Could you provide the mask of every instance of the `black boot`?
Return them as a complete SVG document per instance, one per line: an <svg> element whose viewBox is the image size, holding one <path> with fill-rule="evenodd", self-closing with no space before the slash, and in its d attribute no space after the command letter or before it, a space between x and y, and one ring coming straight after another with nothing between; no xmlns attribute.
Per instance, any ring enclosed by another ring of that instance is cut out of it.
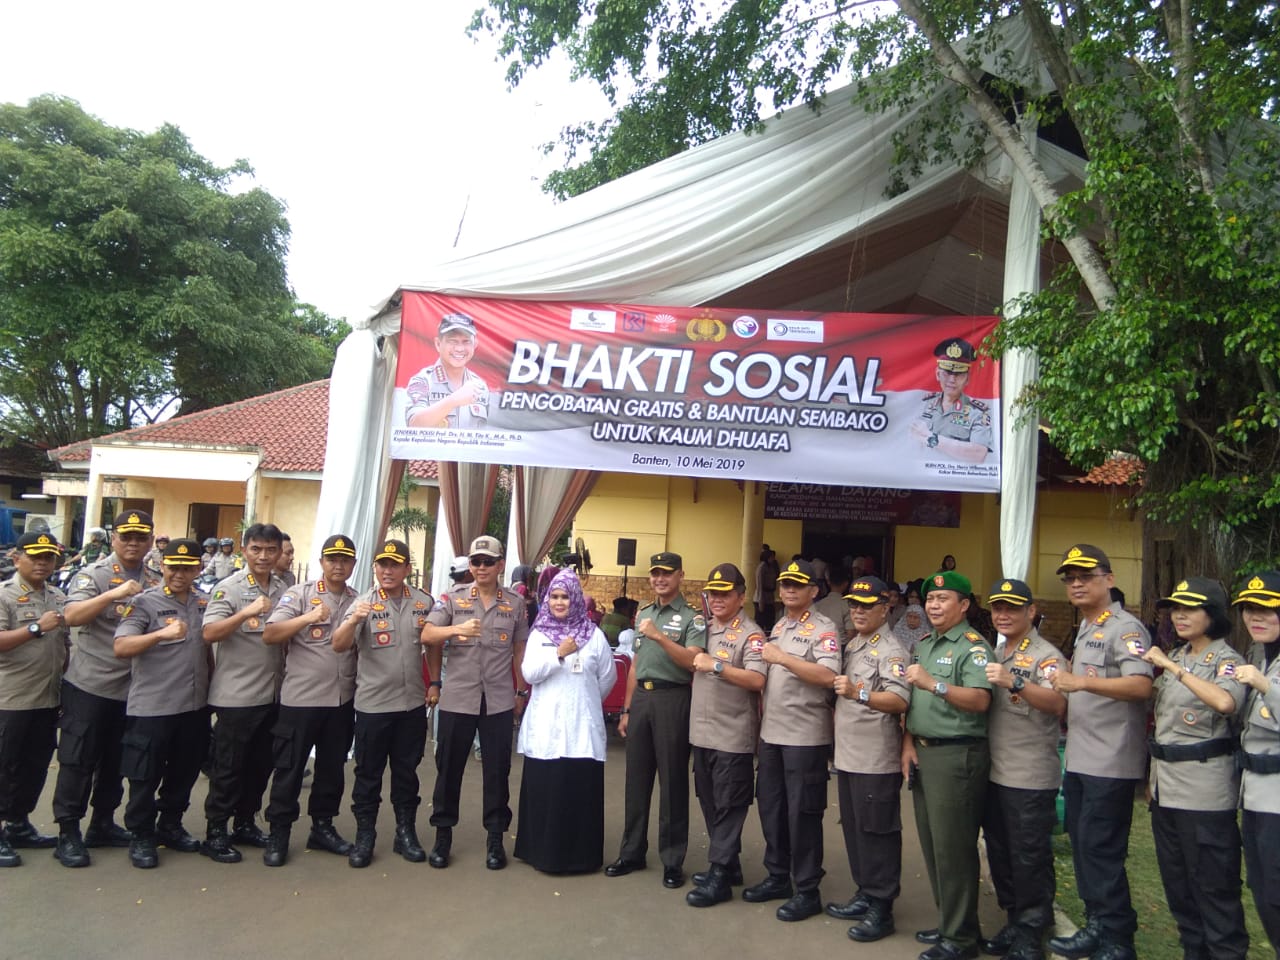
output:
<svg viewBox="0 0 1280 960"><path fill-rule="evenodd" d="M158 856L156 838L149 835L135 835L131 842L129 850L129 860L134 867L142 869L150 869L158 866Z"/></svg>
<svg viewBox="0 0 1280 960"><path fill-rule="evenodd" d="M848 929L848 937L859 942L874 942L893 934L895 930L891 901L868 897L867 909L860 922Z"/></svg>
<svg viewBox="0 0 1280 960"><path fill-rule="evenodd" d="M4 828L9 845L16 849L24 848L31 849L50 849L56 846L57 840L56 836L40 834L27 817L20 820L9 821Z"/></svg>
<svg viewBox="0 0 1280 960"><path fill-rule="evenodd" d="M991 956L1004 956L1009 952L1018 936L1018 929L1016 925L1008 922L1000 931L990 938L982 939L979 943L982 952Z"/></svg>
<svg viewBox="0 0 1280 960"><path fill-rule="evenodd" d="M117 824L108 816L93 819L84 835L84 845L89 848L107 847L128 848L131 844L133 837L130 831Z"/></svg>
<svg viewBox="0 0 1280 960"><path fill-rule="evenodd" d="M393 852L400 855L407 861L415 863L422 862L427 859L426 851L422 848L416 833L416 809L409 807L395 809L396 823L395 839L393 845Z"/></svg>
<svg viewBox="0 0 1280 960"><path fill-rule="evenodd" d="M330 817L313 817L311 829L306 844L306 849L326 851L341 856L348 856L352 851L353 845L342 837L336 830Z"/></svg>
<svg viewBox="0 0 1280 960"><path fill-rule="evenodd" d="M1006 960L1044 960L1043 943L1043 932L1039 930L1025 927L1019 927L1018 935L1005 955Z"/></svg>
<svg viewBox="0 0 1280 960"><path fill-rule="evenodd" d="M370 814L356 817L357 826L355 839L348 856L349 865L354 868L364 868L369 866L373 858L373 853L376 840L376 818Z"/></svg>
<svg viewBox="0 0 1280 960"><path fill-rule="evenodd" d="M725 868L730 886L740 886L744 883L740 859L736 860ZM695 887L706 885L710 872L710 866L707 871L694 872L690 879Z"/></svg>
<svg viewBox="0 0 1280 960"><path fill-rule="evenodd" d="M253 816L235 818L234 825L234 830L231 836L231 842L238 845L259 848L265 848L267 844L267 836L255 821Z"/></svg>
<svg viewBox="0 0 1280 960"><path fill-rule="evenodd" d="M686 895L686 902L692 907L709 907L729 900L733 897L730 874L728 870L718 864L712 864L706 875L706 879L704 883L697 886Z"/></svg>
<svg viewBox="0 0 1280 960"><path fill-rule="evenodd" d="M91 859L81 834L78 823L68 822L61 826L56 848L53 855L63 866L73 868L86 867L90 865Z"/></svg>
<svg viewBox="0 0 1280 960"><path fill-rule="evenodd" d="M1099 949L1101 928L1099 923L1094 918L1088 918L1084 927L1079 928L1074 934L1066 937L1054 937L1048 942L1049 949L1054 953L1075 960L1089 956Z"/></svg>
<svg viewBox="0 0 1280 960"><path fill-rule="evenodd" d="M163 845L176 852L193 853L199 852L201 845L200 841L186 831L179 817L167 817L160 818L156 827L155 842Z"/></svg>
<svg viewBox="0 0 1280 960"><path fill-rule="evenodd" d="M232 863L241 862L242 854L232 845L226 821L209 821L207 826L206 839L201 849L201 853L218 863Z"/></svg>
<svg viewBox="0 0 1280 960"><path fill-rule="evenodd" d="M504 869L508 862L503 843L503 833L490 831L487 837L486 868L492 870Z"/></svg>
<svg viewBox="0 0 1280 960"><path fill-rule="evenodd" d="M22 858L13 848L9 843L1 829L0 831L0 868L17 867L22 865Z"/></svg>
<svg viewBox="0 0 1280 960"><path fill-rule="evenodd" d="M853 898L843 904L833 902L826 904L825 911L827 915L840 920L858 920L865 916L870 904L871 897L859 891Z"/></svg>
<svg viewBox="0 0 1280 960"><path fill-rule="evenodd" d="M789 875L770 875L758 884L744 889L742 895L744 901L752 903L764 902L777 899L786 899L792 896L793 890Z"/></svg>
<svg viewBox="0 0 1280 960"><path fill-rule="evenodd" d="M437 827L434 845L428 857L428 862L432 867L443 869L449 865L452 837L452 827Z"/></svg>
<svg viewBox="0 0 1280 960"><path fill-rule="evenodd" d="M290 825L282 825L272 824L263 855L263 863L269 867L279 867L284 865L287 860L291 829Z"/></svg>

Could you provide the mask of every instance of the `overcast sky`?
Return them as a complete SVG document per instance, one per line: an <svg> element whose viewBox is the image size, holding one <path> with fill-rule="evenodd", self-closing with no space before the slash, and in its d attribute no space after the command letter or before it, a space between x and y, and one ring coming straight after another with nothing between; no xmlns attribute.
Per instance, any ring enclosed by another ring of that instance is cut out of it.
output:
<svg viewBox="0 0 1280 960"><path fill-rule="evenodd" d="M402 283L414 283L430 265L448 258L464 207L463 242L471 245L519 231L552 205L537 184L556 164L538 149L566 124L606 114L604 98L588 82L570 83L563 63L544 68L508 93L494 38L468 39L463 29L482 0L368 0L347 6L229 0L215 5L156 2L93 3L72 0L55 4L10 4L5 13L6 43L0 62L0 102L24 103L43 92L68 96L109 124L148 131L167 121L181 128L199 152L220 165L244 157L255 167L256 183L287 203L292 232L288 274L300 299L353 321Z"/></svg>

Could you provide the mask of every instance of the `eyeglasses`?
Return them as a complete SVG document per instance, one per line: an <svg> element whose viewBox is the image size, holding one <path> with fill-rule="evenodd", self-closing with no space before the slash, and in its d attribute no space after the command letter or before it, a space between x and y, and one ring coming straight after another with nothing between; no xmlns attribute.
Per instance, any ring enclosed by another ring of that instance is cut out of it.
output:
<svg viewBox="0 0 1280 960"><path fill-rule="evenodd" d="M143 543L151 539L148 535L139 533L126 533L117 535L121 541L128 543Z"/></svg>
<svg viewBox="0 0 1280 960"><path fill-rule="evenodd" d="M495 566L498 562L498 558L483 555L470 557L469 561L472 566L481 567L488 567Z"/></svg>
<svg viewBox="0 0 1280 960"><path fill-rule="evenodd" d="M1102 576L1105 576L1105 572L1094 571L1090 572L1068 573L1059 578L1064 585L1086 584L1091 579Z"/></svg>

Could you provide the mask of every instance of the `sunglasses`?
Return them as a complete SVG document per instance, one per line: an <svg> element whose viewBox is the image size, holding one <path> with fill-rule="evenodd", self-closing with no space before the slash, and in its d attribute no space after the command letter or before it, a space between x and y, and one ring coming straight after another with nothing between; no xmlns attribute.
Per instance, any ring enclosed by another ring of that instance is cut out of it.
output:
<svg viewBox="0 0 1280 960"><path fill-rule="evenodd" d="M483 567L488 567L495 566L498 562L498 558L483 555L470 557L469 561L472 566Z"/></svg>
<svg viewBox="0 0 1280 960"><path fill-rule="evenodd" d="M1085 584L1090 580L1099 577L1106 576L1105 572L1094 571L1094 572L1069 573L1061 576L1060 580L1064 585Z"/></svg>

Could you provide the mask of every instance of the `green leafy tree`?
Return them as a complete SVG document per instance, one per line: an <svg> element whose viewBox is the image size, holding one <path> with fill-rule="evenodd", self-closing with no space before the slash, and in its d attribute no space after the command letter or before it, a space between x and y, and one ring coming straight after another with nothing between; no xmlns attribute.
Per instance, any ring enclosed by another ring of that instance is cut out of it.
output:
<svg viewBox="0 0 1280 960"><path fill-rule="evenodd" d="M473 20L472 30L495 32L513 84L559 47L580 75L601 84L617 109L613 117L562 132L569 164L545 186L565 197L731 130L754 129L773 108L820 104L824 95L854 96L871 110L896 112L927 104L895 143L895 190L905 191L928 163L972 164L993 142L1027 179L1044 215L1046 236L1065 247L1071 259L998 330L995 348L1030 347L1042 357L1042 376L1023 398L1025 414L1049 422L1054 443L1081 467L1120 451L1140 456L1147 467L1140 503L1150 517L1177 526L1189 570L1222 573L1280 558L1280 395L1277 391L1280 297L1277 99L1280 65L1276 5L1169 2L1146 6L1102 0L981 4L963 0L868 5L837 0L624 0L620 3L493 0ZM1029 125L1052 137L1065 128L1089 162L1086 183L1063 193L1045 175L1023 135ZM1030 30L1032 49L1052 80L1047 90L1009 39L1014 15Z"/></svg>
<svg viewBox="0 0 1280 960"><path fill-rule="evenodd" d="M111 127L68 99L44 95L23 106L0 103L0 362L6 371L0 406L0 437L27 439L45 447L63 444L150 421L178 408L187 412L326 376L345 324L295 300L287 284L285 264L289 232L282 203L262 189L241 189L253 172L245 160L220 168L195 152L179 129L169 124L149 133Z"/></svg>

